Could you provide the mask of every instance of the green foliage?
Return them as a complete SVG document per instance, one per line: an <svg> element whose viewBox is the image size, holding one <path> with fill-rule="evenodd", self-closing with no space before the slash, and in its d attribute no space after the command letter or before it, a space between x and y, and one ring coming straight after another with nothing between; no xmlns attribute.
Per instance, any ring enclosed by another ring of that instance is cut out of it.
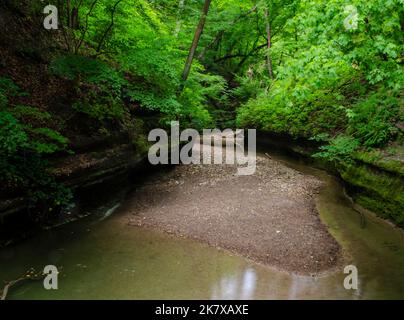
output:
<svg viewBox="0 0 404 320"><path fill-rule="evenodd" d="M330 133L334 131L342 125L345 118L343 108L339 107L335 107L336 101L341 100L339 93L335 93L325 83L324 86L315 83L317 80L314 75L309 78L301 78L293 82L288 78L275 81L272 86L271 90L267 93L265 92L255 99L252 99L238 110L237 122L239 126L252 126L279 133L283 133L295 136L299 136L308 138L321 133ZM341 84L335 83L334 87Z"/></svg>
<svg viewBox="0 0 404 320"><path fill-rule="evenodd" d="M37 208L40 213L37 217L46 212L67 203L71 195L69 190L55 180L51 171L51 166L42 156L66 149L68 140L59 133L49 128L33 126L30 122L45 122L50 119L51 115L34 107L22 105L9 105L9 98L23 94L19 87L7 78L1 78L0 83L5 102L0 109L0 164L1 190L21 192L28 199L31 206Z"/></svg>
<svg viewBox="0 0 404 320"><path fill-rule="evenodd" d="M19 123L17 119L13 117L9 112L0 111L0 149L3 155L7 156L11 155L15 153L19 150L28 147L28 136L24 130L23 125Z"/></svg>
<svg viewBox="0 0 404 320"><path fill-rule="evenodd" d="M230 91L230 95L235 99L244 103L245 103L250 99L255 99L262 92L263 88L263 82L262 80L246 77L238 77L237 80L239 84L238 86L234 88Z"/></svg>
<svg viewBox="0 0 404 320"><path fill-rule="evenodd" d="M99 60L77 55L68 55L59 57L52 62L51 69L55 74L73 81L79 94L79 100L73 104L73 110L87 114L91 117L101 121L107 119L122 119L124 112L124 107L122 99L122 87L126 82L122 74L107 64Z"/></svg>
<svg viewBox="0 0 404 320"><path fill-rule="evenodd" d="M126 92L131 101L140 103L143 108L150 110L157 111L163 114L163 122L167 123L173 120L180 120L184 126L194 126L198 129L211 124L210 117L206 108L207 101L210 99L220 99L225 86L225 82L223 78L219 76L215 76L204 73L202 67L196 63L187 83L185 90L178 97L178 89L180 85L180 78L183 65L183 59L178 53L169 48L170 44L162 41L159 44L159 49L153 44L148 47L135 50L129 55L120 59L123 63L122 67L133 75L133 79L129 82Z"/></svg>
<svg viewBox="0 0 404 320"><path fill-rule="evenodd" d="M7 106L9 101L9 97L20 96L26 95L12 80L7 77L0 77L0 108L3 108Z"/></svg>
<svg viewBox="0 0 404 320"><path fill-rule="evenodd" d="M207 74L195 59L185 92L178 96L178 90L185 59L188 53L188 47L192 40L193 32L188 32L184 38L184 32L190 28L194 29L200 9L200 3L187 2L185 10L189 15L182 16L184 20L178 38L173 31L178 24L176 6L168 2L152 2L141 0L122 1L114 8L115 1L99 0L91 10L93 2L85 0L79 12L82 29L74 31L77 40L83 37L85 45L81 51L87 55L100 57L94 60L80 55L71 55L59 58L51 65L54 73L74 81L76 88L85 83L93 83L98 89L92 90L96 93L82 90L82 97L74 106L75 110L86 113L93 117L101 120L105 118L121 118L120 106L122 101L129 102L162 115L163 122L178 119L184 121L183 125L195 125L199 127L211 123L206 106L210 99L222 99L221 92L226 83L221 76ZM100 62L100 58L108 62L108 67ZM102 77L102 84L94 79ZM171 16L164 10L171 12ZM111 77L106 79L105 74Z"/></svg>
<svg viewBox="0 0 404 320"><path fill-rule="evenodd" d="M366 147L375 147L384 145L396 135L398 134L398 129L394 124L404 120L401 112L401 120L399 111L402 106L398 92L394 93L382 87L381 89L353 105L350 114L347 132L355 137Z"/></svg>
<svg viewBox="0 0 404 320"><path fill-rule="evenodd" d="M122 76L113 68L101 60L79 55L69 54L70 55L61 56L52 61L51 66L52 72L57 75L72 80L79 78L82 81L99 85L105 85L110 89L116 92L119 92L124 80Z"/></svg>
<svg viewBox="0 0 404 320"><path fill-rule="evenodd" d="M206 23L192 66L191 72L183 90L179 92L182 72L200 15L202 1L186 1L182 9L177 1L117 0L84 0L69 2L71 6L78 6L79 26L71 26L65 10L60 10L65 48L69 54L59 56L51 62L50 69L53 74L70 81L71 87L67 88L75 99L71 109L102 122L120 123L128 129L137 125L130 115L131 108L140 108L160 117L160 124L166 126L173 120L180 120L181 126L199 129L211 127L218 123L234 126L232 116L237 113L236 125L240 127L252 127L277 133L316 140L324 144L317 156L346 166L363 159L363 152L403 143L402 91L404 82L403 63L403 35L402 30L404 11L403 0L335 0L331 1L309 0L228 0L212 1ZM16 187L21 184L33 199L45 199L51 187L56 197L61 197L45 165L44 156L66 149L68 141L49 125L52 115L38 108L10 102L25 93L8 78L0 77L0 144L2 175ZM143 135L132 137L136 147L143 151L148 146ZM357 9L357 17L348 16L347 4ZM28 9L38 13L41 6L31 4ZM380 164L380 159L365 159ZM67 1L58 3L66 9ZM346 28L347 21L354 27Z"/></svg>
<svg viewBox="0 0 404 320"><path fill-rule="evenodd" d="M115 98L110 96L97 95L98 90L94 90L86 95L79 101L74 103L72 107L78 112L84 113L95 119L101 121L107 119L122 119L124 112L124 106L122 102L119 98Z"/></svg>
<svg viewBox="0 0 404 320"><path fill-rule="evenodd" d="M12 107L9 111L17 118L21 120L30 119L32 119L38 121L44 121L51 120L52 116L47 112L42 111L37 108L29 106L23 105L17 105Z"/></svg>
<svg viewBox="0 0 404 320"><path fill-rule="evenodd" d="M42 127L40 128L34 128L29 130L36 139L32 139L32 148L40 154L44 154L48 153L48 154L56 152L56 151L65 150L68 144L68 139L63 136L59 133L49 128Z"/></svg>
<svg viewBox="0 0 404 320"><path fill-rule="evenodd" d="M399 175L404 176L404 167L400 158L402 158L404 154L403 150L399 151L395 148L388 148L387 152L383 152L379 149L373 149L369 151L359 150L352 155L354 159L360 162L381 168L386 171Z"/></svg>
<svg viewBox="0 0 404 320"><path fill-rule="evenodd" d="M337 163L347 163L352 162L351 158L353 153L359 146L359 142L353 138L349 136L341 135L331 140L330 144L320 147L320 152L314 154L314 157L323 158L327 160L336 162Z"/></svg>
<svg viewBox="0 0 404 320"><path fill-rule="evenodd" d="M214 127L214 123L212 115L206 107L207 104L212 102L219 103L224 103L227 98L226 94L227 85L224 79L220 76L196 72L192 72L189 78L186 86L178 99L182 106L182 108L178 118L184 127L190 127L199 130L206 128Z"/></svg>
<svg viewBox="0 0 404 320"><path fill-rule="evenodd" d="M345 9L347 4L344 0L329 1L303 0L295 2L296 6L281 8L282 14L289 17L279 35L274 35L270 52L276 77L272 81L263 72L267 53L261 53L257 59L250 58L250 71L248 76L241 76L241 86L234 91L251 96L237 111L237 122L239 126L252 126L265 130L318 140L328 143L317 155L335 161L349 161L355 149L383 147L393 140L402 141L402 131L399 124L403 122L402 105L402 91L403 79L402 64L403 34L401 28L404 11L401 0L373 1L357 0L351 4L356 8L358 21L357 28L345 28L344 23L350 18ZM260 88L258 93L248 89L248 83L257 83ZM276 1L267 0L266 6L276 5Z"/></svg>
<svg viewBox="0 0 404 320"><path fill-rule="evenodd" d="M9 78L7 77L0 77L0 90L2 94L7 95L14 96L18 95L22 93L21 89Z"/></svg>
<svg viewBox="0 0 404 320"><path fill-rule="evenodd" d="M71 196L70 191L60 183L56 182L50 170L49 163L40 155L46 153L51 153L60 149L54 143L45 143L38 139L31 138L26 129L10 112L0 111L0 173L3 190L19 190L24 193L32 206L40 209L41 214L51 209L67 203ZM39 135L43 135L50 139L56 140L62 144L66 144L66 139L52 130L45 128L33 129Z"/></svg>

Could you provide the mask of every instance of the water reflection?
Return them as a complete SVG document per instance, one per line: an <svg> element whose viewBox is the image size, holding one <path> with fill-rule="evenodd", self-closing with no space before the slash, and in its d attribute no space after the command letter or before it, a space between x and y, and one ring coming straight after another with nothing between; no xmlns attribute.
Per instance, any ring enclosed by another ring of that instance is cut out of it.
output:
<svg viewBox="0 0 404 320"><path fill-rule="evenodd" d="M256 286L257 280L257 275L255 270L251 267L247 267L243 272L231 275L226 275L213 285L211 299L216 300L250 300L254 299L255 295Z"/></svg>

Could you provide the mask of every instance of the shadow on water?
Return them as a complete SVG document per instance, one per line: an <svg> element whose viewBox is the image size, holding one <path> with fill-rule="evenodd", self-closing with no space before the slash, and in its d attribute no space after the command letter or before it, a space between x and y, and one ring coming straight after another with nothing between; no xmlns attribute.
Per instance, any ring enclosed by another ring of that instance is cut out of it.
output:
<svg viewBox="0 0 404 320"><path fill-rule="evenodd" d="M122 217L125 212L125 206L118 207L125 197L121 194L95 197L99 206L91 205L93 214L81 220L46 231L20 245L13 246L0 251L0 281L15 279L32 267L40 270L49 263L60 267L59 290L45 290L40 282L25 283L12 289L8 298L13 299L223 299L380 299L390 298L404 299L404 233L370 214L366 214L366 227L361 226L360 216L351 207L338 180L321 171L272 152L272 157L304 173L315 175L324 181L326 185L316 199L321 218L342 246L346 257L346 264L354 264L359 270L359 290L345 290L343 286L343 269L320 277L300 276L279 271L257 264L238 256L186 239L177 238L157 231L129 226Z"/></svg>

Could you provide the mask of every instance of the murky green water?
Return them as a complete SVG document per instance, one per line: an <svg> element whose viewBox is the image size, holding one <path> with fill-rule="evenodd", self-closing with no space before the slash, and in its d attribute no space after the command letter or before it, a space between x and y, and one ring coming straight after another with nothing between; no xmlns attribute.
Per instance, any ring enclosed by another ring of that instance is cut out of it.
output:
<svg viewBox="0 0 404 320"><path fill-rule="evenodd" d="M389 298L404 299L404 232L370 215L366 215L366 226L362 229L360 216L350 206L339 183L324 172L280 158L278 159L299 170L316 175L328 183L316 200L323 220L343 247L348 259L347 263L357 266L359 273L359 290L345 290L343 286L344 275L342 268L331 274L317 278L292 275L259 265L247 260L187 239L176 238L159 232L131 227L122 219L125 209L125 204L108 217L102 216L117 203L108 201L95 210L95 214L80 221L47 231L24 243L0 251L0 282L17 278L32 266L41 271L46 264L55 264L61 271L58 290L45 290L41 282L27 282L11 290L8 298L13 299L314 299L385 299Z"/></svg>

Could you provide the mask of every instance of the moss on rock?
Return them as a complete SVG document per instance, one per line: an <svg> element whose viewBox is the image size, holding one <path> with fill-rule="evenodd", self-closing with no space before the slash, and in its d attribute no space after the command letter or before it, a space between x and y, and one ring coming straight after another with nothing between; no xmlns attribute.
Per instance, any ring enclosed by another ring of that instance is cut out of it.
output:
<svg viewBox="0 0 404 320"><path fill-rule="evenodd" d="M373 211L382 217L390 220L404 228L404 182L402 177L394 175L381 169L376 169L367 165L356 162L355 164L343 165L338 166L338 170L342 178L351 185L351 193L355 201L361 205Z"/></svg>

